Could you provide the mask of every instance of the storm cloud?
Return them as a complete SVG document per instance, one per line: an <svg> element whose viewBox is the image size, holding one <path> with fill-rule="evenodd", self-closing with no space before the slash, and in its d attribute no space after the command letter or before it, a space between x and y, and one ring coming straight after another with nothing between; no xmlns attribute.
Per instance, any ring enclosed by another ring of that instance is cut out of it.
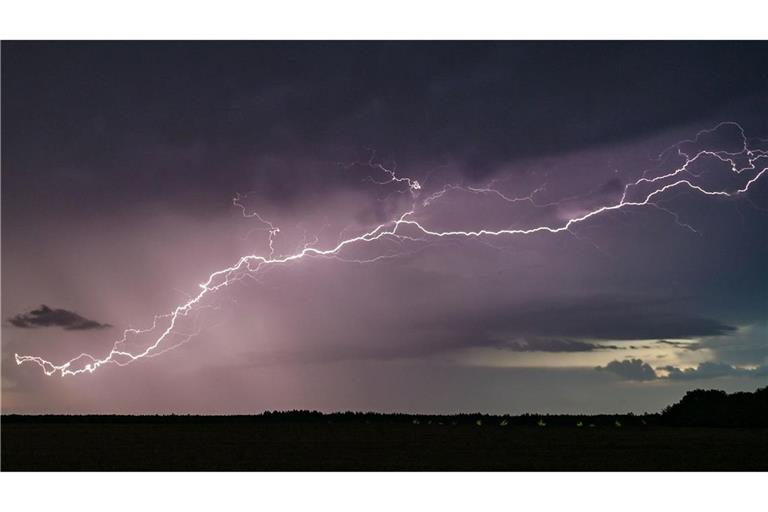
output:
<svg viewBox="0 0 768 512"><path fill-rule="evenodd" d="M618 295L612 296L578 296L568 299L554 297L540 298L531 297L526 303L512 303L502 306L481 304L482 309L466 304L462 310L453 312L448 318L442 315L431 316L423 314L414 320L414 327L424 329L443 327L453 334L463 333L468 343L481 332L489 339L513 339L505 344L509 349L528 350L578 350L589 350L595 347L581 339L627 340L663 338L675 338L680 339L728 335L736 331L735 327L716 319L697 316L690 312L685 300L676 300L653 298L629 298ZM513 341L518 337L522 337L525 341Z"/></svg>
<svg viewBox="0 0 768 512"><path fill-rule="evenodd" d="M33 362L15 365L15 353L39 356L60 366L81 352L105 358L117 341L104 319L122 329L166 328L170 312L198 294L211 273L237 263L243 255L289 256L308 246L326 249L416 208L411 218L434 230L508 229L563 225L568 219L616 202L629 182L666 173L683 164L674 145L726 120L738 121L750 138L768 136L767 45L763 42L46 42L13 41L2 44L2 195L3 411L113 411L248 412L287 407L501 410L512 406L559 410L625 409L628 389L660 406L678 398L694 377L734 388L754 386L768 360L766 337L768 174L739 197L707 196L681 186L655 197L657 204L603 212L564 231L505 236L431 237L403 225L402 236L346 245L335 257L310 256L240 274L232 284L205 295L157 349L179 347L126 365L102 365L92 379L44 379ZM735 177L723 161L710 157L693 166L697 183L732 191L750 172ZM705 138L706 146L733 150L741 135L731 126ZM123 347L137 354L158 338L132 333ZM418 191L391 180L383 167L420 181ZM281 229L274 235L251 211ZM444 190L444 198L424 207L427 198ZM626 385L626 379L655 385Z"/></svg>
<svg viewBox="0 0 768 512"><path fill-rule="evenodd" d="M610 372L625 380L636 381L646 381L658 379L655 370L651 366L640 359L615 360L610 362L604 367L597 367L598 370L602 370Z"/></svg>

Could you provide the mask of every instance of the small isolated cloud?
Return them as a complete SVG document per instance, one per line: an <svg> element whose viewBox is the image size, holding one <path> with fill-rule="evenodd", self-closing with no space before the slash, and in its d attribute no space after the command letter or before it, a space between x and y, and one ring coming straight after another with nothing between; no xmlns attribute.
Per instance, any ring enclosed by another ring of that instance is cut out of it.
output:
<svg viewBox="0 0 768 512"><path fill-rule="evenodd" d="M109 328L111 325L88 319L74 312L63 309L54 309L42 304L40 308L24 313L18 314L8 319L9 323L16 327L23 328L54 327L60 327L66 330L85 330Z"/></svg>
<svg viewBox="0 0 768 512"><path fill-rule="evenodd" d="M661 339L656 341L657 344L667 345L675 348L694 351L702 349L701 343L697 342L681 341L674 341Z"/></svg>
<svg viewBox="0 0 768 512"><path fill-rule="evenodd" d="M640 359L634 358L620 361L618 360L611 361L604 368L599 366L595 369L608 371L626 380L637 381L645 381L654 380L658 378L654 368Z"/></svg>

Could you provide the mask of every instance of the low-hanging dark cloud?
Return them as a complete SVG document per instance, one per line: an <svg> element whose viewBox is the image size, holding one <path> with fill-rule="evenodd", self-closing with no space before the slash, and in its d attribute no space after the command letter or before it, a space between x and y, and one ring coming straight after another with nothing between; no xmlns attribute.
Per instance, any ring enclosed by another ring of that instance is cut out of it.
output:
<svg viewBox="0 0 768 512"><path fill-rule="evenodd" d="M54 309L43 304L37 309L32 310L26 313L20 313L8 319L9 323L16 327L21 328L60 327L66 330L81 330L102 329L111 327L111 325L106 323L101 323L84 317L74 312L63 309Z"/></svg>
<svg viewBox="0 0 768 512"><path fill-rule="evenodd" d="M677 341L661 339L656 341L657 344L666 345L674 348L694 351L702 349L701 343L697 342Z"/></svg>
<svg viewBox="0 0 768 512"><path fill-rule="evenodd" d="M553 353L566 352L590 352L596 350L616 350L621 348L615 345L604 345L591 343L579 340L544 338L526 338L512 340L499 343L498 347L507 350L515 352L549 352Z"/></svg>
<svg viewBox="0 0 768 512"><path fill-rule="evenodd" d="M669 380L700 380L727 377L751 377L755 378L768 376L768 366L760 366L752 368L743 368L724 363L713 361L703 362L694 367L682 369L673 365L668 365L655 368L641 359L634 358L632 359L611 361L605 366L597 366L596 370L610 372L625 380L634 381ZM666 372L666 376L659 375L656 370Z"/></svg>
<svg viewBox="0 0 768 512"><path fill-rule="evenodd" d="M486 305L482 308L467 308L463 311L456 311L447 319L440 315L418 318L416 322L422 327L433 327L438 324L454 333L463 332L466 339L476 339L478 333L483 332L498 339L524 338L528 344L541 344L548 340L560 340L550 345L562 348L567 340L596 339L609 340L672 339L687 339L712 336L726 336L735 332L736 328L717 319L699 316L688 311L683 301L653 298L629 298L614 295L608 296L539 299L517 304ZM570 341L570 352L577 348L588 349L593 348Z"/></svg>
<svg viewBox="0 0 768 512"><path fill-rule="evenodd" d="M672 365L659 368L668 372L668 378L674 380L688 380L707 379L725 377L759 377L768 375L768 367L763 366L754 368L742 368L723 363L713 361L700 363L697 367L693 368L681 369Z"/></svg>

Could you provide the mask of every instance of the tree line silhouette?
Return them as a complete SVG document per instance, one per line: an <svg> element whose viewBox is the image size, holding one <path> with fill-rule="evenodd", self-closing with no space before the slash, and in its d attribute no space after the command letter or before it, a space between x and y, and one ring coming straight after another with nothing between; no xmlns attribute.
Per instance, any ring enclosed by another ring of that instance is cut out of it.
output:
<svg viewBox="0 0 768 512"><path fill-rule="evenodd" d="M703 390L699 389L686 393L682 400L664 409L660 416L663 423L668 425L683 426L747 427L768 427L768 385L753 392L740 392L729 394L719 390Z"/></svg>
<svg viewBox="0 0 768 512"><path fill-rule="evenodd" d="M469 425L479 427L535 426L540 427L577 427L581 428L608 427L616 428L654 426L706 427L768 427L768 385L753 392L740 392L729 394L723 391L698 389L687 392L680 401L663 409L660 413L579 415L575 414L542 414L498 415L477 413L435 414L382 413L374 412L341 412L327 413L311 410L269 411L254 415L15 415L2 415L2 422L29 423L83 423L190 423L226 424L255 422L262 423L351 423L364 425L369 424L411 424L417 426L450 426Z"/></svg>

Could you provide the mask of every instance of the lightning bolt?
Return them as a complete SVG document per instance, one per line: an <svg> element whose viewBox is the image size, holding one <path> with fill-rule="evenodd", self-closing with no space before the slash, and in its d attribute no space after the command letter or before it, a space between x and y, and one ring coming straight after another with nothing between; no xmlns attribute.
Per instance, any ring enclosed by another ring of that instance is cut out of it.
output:
<svg viewBox="0 0 768 512"><path fill-rule="evenodd" d="M526 202L537 208L556 206L561 202L540 203L535 198L546 189L543 185L524 197L510 197L494 187L495 181L479 188L449 184L421 199L424 189L418 180L397 175L396 170L374 161L373 155L366 165L383 173L387 179L369 179L377 185L403 185L413 198L409 209L361 234L341 239L335 245L322 249L317 247L318 239L309 242L306 237L301 247L291 254L277 255L273 244L281 229L255 212L249 212L242 202L248 196L238 194L233 200L233 205L241 210L244 217L257 219L269 234L267 255L249 254L241 257L231 266L214 271L199 287L199 292L166 314L156 315L148 329L125 329L121 338L115 341L109 353L100 358L85 352L58 365L39 356L15 354L16 364L35 363L49 376L56 374L63 376L91 373L108 364L125 366L143 358L158 356L187 342L200 331L182 332L179 326L181 320L204 307L203 299L246 277L251 277L268 268L287 264L311 257L331 258L346 262L371 263L398 256L404 253L382 254L366 259L346 259L341 253L348 248L377 241L390 241L400 244L407 242L426 242L439 239L477 239L492 237L569 233L574 226L610 212L632 208L651 207L669 213L681 227L694 231L693 227L682 222L676 213L658 204L666 192L674 190L686 190L707 196L730 198L745 194L768 170L768 150L752 147L741 125L734 122L723 122L712 128L698 132L694 138L677 143L663 152L660 159L671 155L682 160L682 164L670 171L650 178L647 170L640 178L625 184L621 195L614 203L606 204L552 224L545 224L513 229L437 230L418 220L418 214L445 198L452 191L493 197L508 203ZM726 164L729 172L743 182L737 188L709 188L699 183L701 176L690 171L693 165L706 158ZM735 151L700 149L694 152L685 151L685 146L698 146L703 138L724 128L735 129L740 138L740 147ZM151 336L154 340L141 350L131 351L126 348L129 337ZM405 227L418 234L406 234Z"/></svg>

